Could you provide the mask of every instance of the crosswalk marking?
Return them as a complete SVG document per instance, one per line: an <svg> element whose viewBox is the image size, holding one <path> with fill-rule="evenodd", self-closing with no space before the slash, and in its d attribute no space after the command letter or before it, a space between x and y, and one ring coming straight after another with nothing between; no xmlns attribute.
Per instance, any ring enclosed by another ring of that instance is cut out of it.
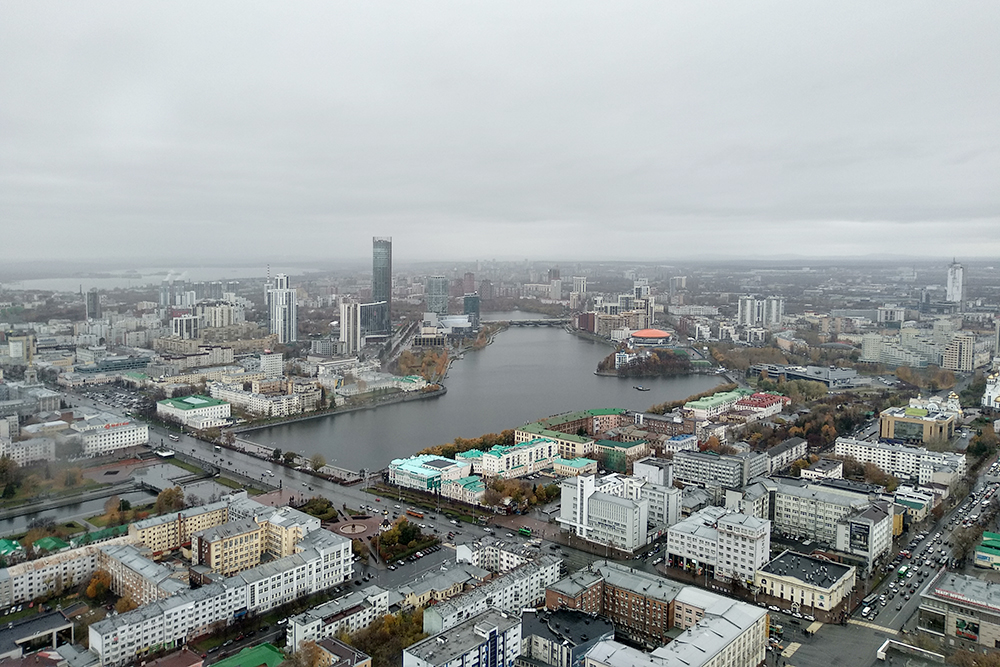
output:
<svg viewBox="0 0 1000 667"><path fill-rule="evenodd" d="M871 623L864 621L860 621L853 619L849 619L848 623L866 627L876 630L884 632L895 635L898 634L898 631L887 627Z"/></svg>
<svg viewBox="0 0 1000 667"><path fill-rule="evenodd" d="M790 658L797 650L801 645L801 643L795 642L791 642L785 649L782 653L782 657L786 658Z"/></svg>

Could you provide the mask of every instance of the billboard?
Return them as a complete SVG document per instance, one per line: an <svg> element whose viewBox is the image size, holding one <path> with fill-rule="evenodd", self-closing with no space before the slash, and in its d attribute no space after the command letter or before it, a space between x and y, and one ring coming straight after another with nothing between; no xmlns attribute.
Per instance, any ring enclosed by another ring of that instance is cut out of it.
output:
<svg viewBox="0 0 1000 667"><path fill-rule="evenodd" d="M979 623L958 618L956 621L956 636L974 641L978 641L980 628Z"/></svg>
<svg viewBox="0 0 1000 667"><path fill-rule="evenodd" d="M867 524L851 522L850 527L850 547L852 551L868 551L870 536L870 526Z"/></svg>

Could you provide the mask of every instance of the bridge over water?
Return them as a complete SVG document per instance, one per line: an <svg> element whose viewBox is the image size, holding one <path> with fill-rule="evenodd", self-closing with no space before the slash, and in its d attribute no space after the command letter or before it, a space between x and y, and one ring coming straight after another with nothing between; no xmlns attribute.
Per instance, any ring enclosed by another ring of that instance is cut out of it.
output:
<svg viewBox="0 0 1000 667"><path fill-rule="evenodd" d="M564 326L572 321L570 318L547 318L543 319L530 319L508 320L482 320L482 324L495 323L502 323L511 326L535 326Z"/></svg>

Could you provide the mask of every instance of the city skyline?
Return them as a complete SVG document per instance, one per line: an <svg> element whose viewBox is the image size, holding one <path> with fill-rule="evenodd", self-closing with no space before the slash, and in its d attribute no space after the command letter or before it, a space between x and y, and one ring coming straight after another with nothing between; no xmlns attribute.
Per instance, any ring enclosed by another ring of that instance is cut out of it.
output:
<svg viewBox="0 0 1000 667"><path fill-rule="evenodd" d="M396 262L482 258L668 261L695 258L724 259L891 256L976 258L1000 255L999 130L994 117L1000 93L1000 56L995 38L1000 7L985 3L946 7L933 3L807 7L790 3L673 6L652 4L613 13L597 2L506 8L434 3L422 8L314 4L235 11L225 4L158 7L104 2L52 12L37 4L0 8L0 94L3 98L0 197L8 226L32 232L5 235L5 259L100 260L109 262L210 261L217 258L316 260L340 253L361 261L371 235L396 238Z"/></svg>

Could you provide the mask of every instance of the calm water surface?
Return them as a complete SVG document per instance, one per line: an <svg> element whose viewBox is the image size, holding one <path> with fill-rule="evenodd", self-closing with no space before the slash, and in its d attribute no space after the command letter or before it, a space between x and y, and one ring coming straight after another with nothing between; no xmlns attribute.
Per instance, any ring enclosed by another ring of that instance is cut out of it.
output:
<svg viewBox="0 0 1000 667"><path fill-rule="evenodd" d="M493 344L481 351L465 353L464 358L453 363L445 383L449 391L441 397L404 403L264 429L245 434L250 440L305 454L321 453L329 463L351 469L381 469L393 458L408 456L425 447L450 442L456 437L472 437L516 427L540 418L566 411L610 407L644 410L654 404L686 397L721 384L719 377L702 375L656 379L624 379L594 376L597 363L612 350L608 346L578 338L557 327L512 328L498 334ZM640 392L632 387L641 383L652 391ZM487 314L485 319L502 319L498 314Z"/></svg>

